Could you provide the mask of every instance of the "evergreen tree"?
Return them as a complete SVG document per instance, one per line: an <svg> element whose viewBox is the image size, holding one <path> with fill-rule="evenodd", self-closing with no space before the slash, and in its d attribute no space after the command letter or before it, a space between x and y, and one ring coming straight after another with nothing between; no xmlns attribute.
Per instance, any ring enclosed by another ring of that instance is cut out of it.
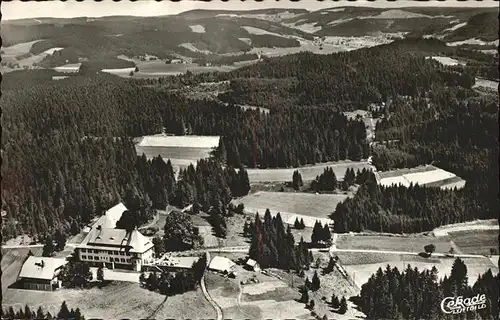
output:
<svg viewBox="0 0 500 320"><path fill-rule="evenodd" d="M42 306L39 306L36 313L36 319L45 319L45 315L42 308L40 307Z"/></svg>
<svg viewBox="0 0 500 320"><path fill-rule="evenodd" d="M340 301L339 307L339 311L337 311L341 314L345 314L346 313L348 308L346 299L347 298L343 297L342 298Z"/></svg>
<svg viewBox="0 0 500 320"><path fill-rule="evenodd" d="M304 288L301 292L301 299L300 297L299 302L306 303L310 300L309 299L308 289L305 285Z"/></svg>
<svg viewBox="0 0 500 320"><path fill-rule="evenodd" d="M299 190L301 186L303 186L302 176L298 170L296 170L293 172L292 181L292 185L294 189L295 190Z"/></svg>
<svg viewBox="0 0 500 320"><path fill-rule="evenodd" d="M301 218L300 223L300 229L305 229L306 226L305 225L303 218Z"/></svg>
<svg viewBox="0 0 500 320"><path fill-rule="evenodd" d="M297 229L302 229L299 227L301 227L300 223L298 219L298 217L296 217L294 224L294 228Z"/></svg>
<svg viewBox="0 0 500 320"><path fill-rule="evenodd" d="M311 285L310 287L312 291L316 291L319 290L320 286L320 281L319 277L317 273L317 271L315 271L312 280Z"/></svg>
<svg viewBox="0 0 500 320"><path fill-rule="evenodd" d="M42 256L47 257L52 257L54 254L55 248L52 237L51 238L50 236L46 238L43 250Z"/></svg>
<svg viewBox="0 0 500 320"><path fill-rule="evenodd" d="M55 250L60 251L64 250L66 243L66 238L61 230L62 229L57 229L55 233L55 238L56 246Z"/></svg>
<svg viewBox="0 0 500 320"><path fill-rule="evenodd" d="M69 319L70 315L70 311L67 306L65 301L63 301L63 302L57 316L58 319Z"/></svg>
<svg viewBox="0 0 500 320"><path fill-rule="evenodd" d="M338 309L340 306L340 302L338 298L335 294L332 294L331 302L332 306L334 309Z"/></svg>

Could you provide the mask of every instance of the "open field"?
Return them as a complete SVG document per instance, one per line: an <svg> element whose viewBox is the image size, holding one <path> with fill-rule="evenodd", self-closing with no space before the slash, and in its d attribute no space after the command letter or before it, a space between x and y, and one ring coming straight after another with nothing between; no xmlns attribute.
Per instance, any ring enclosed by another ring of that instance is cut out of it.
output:
<svg viewBox="0 0 500 320"><path fill-rule="evenodd" d="M416 267L420 270L429 269L435 266L438 270L438 277L442 278L446 275L450 274L454 259L452 258L423 258L418 256L400 255L393 255L385 261L380 261L380 256L376 256L377 262L364 264L354 264L350 265L339 255L340 259L343 264L346 271L354 281L359 288L380 268L384 269L388 264L392 267L397 267L399 270L404 269L410 264L412 268ZM469 283L471 286L477 279L478 275L482 274L490 268L494 274L498 273L498 268L488 257L482 258L461 258L467 266ZM365 254L364 260L367 261L370 254ZM351 257L351 260L357 261L359 259ZM347 253L351 255L354 253Z"/></svg>
<svg viewBox="0 0 500 320"><path fill-rule="evenodd" d="M337 248L342 249L352 249L375 250L397 251L406 252L424 252L424 246L433 243L436 247L436 252L445 253L449 251L452 246L448 237L438 237L422 235L400 236L368 235L359 235L355 234L351 235L347 234L339 234L336 243Z"/></svg>
<svg viewBox="0 0 500 320"><path fill-rule="evenodd" d="M497 90L499 85L499 82L497 81L493 81L485 79L477 78L475 80L474 88L479 87L485 87L490 89Z"/></svg>
<svg viewBox="0 0 500 320"><path fill-rule="evenodd" d="M53 68L53 70L58 72L65 73L74 73L78 72L81 65L81 63L76 63L72 64L67 64Z"/></svg>
<svg viewBox="0 0 500 320"><path fill-rule="evenodd" d="M439 227L434 229L433 233L436 237L440 237L448 235L449 233L462 231L481 230L497 230L498 233L499 227L498 220L494 219L487 220L478 220L461 223L452 224Z"/></svg>
<svg viewBox="0 0 500 320"><path fill-rule="evenodd" d="M108 70L107 72L115 74L122 77L130 77L130 71L134 71L133 78L154 78L187 73L188 70L193 73L217 72L226 72L231 71L245 65L254 63L257 61L247 61L240 63L235 63L234 65L212 66L201 66L195 63L188 63L168 64L161 60L142 61L138 59L132 59L121 55L117 58L129 61L133 61L140 71L135 72L135 68L131 68Z"/></svg>
<svg viewBox="0 0 500 320"><path fill-rule="evenodd" d="M57 51L65 48L57 47L51 48L40 53L35 55L29 52L32 46L36 43L44 40L36 40L34 41L26 42L7 47L3 47L2 62L17 64L21 67L35 68L34 64L42 61L46 57L53 54ZM2 72L8 72L12 71L16 69L2 67Z"/></svg>
<svg viewBox="0 0 500 320"><path fill-rule="evenodd" d="M223 310L224 319L289 319L309 315L309 311L304 308L304 304L294 301L300 297L297 289L290 288L287 283L273 277L258 273L251 272L238 267L238 274L236 279L229 279L213 273L208 274L206 278L207 288L211 296ZM254 274L260 283L254 283L241 285L241 290L239 282L247 280L253 277Z"/></svg>
<svg viewBox="0 0 500 320"><path fill-rule="evenodd" d="M449 57L435 56L433 56L428 58L435 60L444 65L447 66L465 65L465 63Z"/></svg>
<svg viewBox="0 0 500 320"><path fill-rule="evenodd" d="M469 230L467 231L450 232L449 235L450 239L452 240L462 253L467 254L479 254L490 255L490 247L498 250L499 246L498 238L499 230Z"/></svg>
<svg viewBox="0 0 500 320"><path fill-rule="evenodd" d="M284 222L289 224L293 224L296 218L303 219L307 227L313 227L317 219L323 223L334 223L327 216L334 211L338 203L344 201L347 197L346 195L336 194L289 193L283 192L258 192L244 197L234 202L237 203L243 203L245 207L246 212L254 213L258 212L262 217L268 207L274 217L279 211Z"/></svg>
<svg viewBox="0 0 500 320"><path fill-rule="evenodd" d="M2 48L3 51L2 58L3 59L7 57L14 57L28 53L33 45L38 42L44 40L34 40L36 41L25 42L16 44L11 46L5 47Z"/></svg>
<svg viewBox="0 0 500 320"><path fill-rule="evenodd" d="M402 185L407 187L411 184L415 185L418 184L422 186L439 187L442 189L457 188L459 189L465 187L465 181L453 173L446 171L431 165L426 165L408 169L400 169L383 172L378 172L376 176L379 184L383 186Z"/></svg>
<svg viewBox="0 0 500 320"><path fill-rule="evenodd" d="M42 248L39 248L26 248L6 249L2 249L1 269L2 271L1 279L2 287L2 294L5 298L6 291L12 289L6 289L11 285L17 281L17 278L22 266L27 256L30 249L35 256L41 256Z"/></svg>
<svg viewBox="0 0 500 320"><path fill-rule="evenodd" d="M163 295L140 288L138 283L114 282L102 288L94 288L86 290L72 289L62 289L52 292L36 291L32 290L10 289L3 297L3 307L13 306L19 308L27 304L34 310L40 306L54 315L58 312L62 302L66 301L69 308L79 307L86 318L117 319L126 317L132 319L151 318L198 319L215 318L215 311L205 299L200 289L165 299ZM153 312L158 308L157 313Z"/></svg>
<svg viewBox="0 0 500 320"><path fill-rule="evenodd" d="M304 181L315 179L317 175L322 174L326 167L330 167L333 169L338 180L342 180L348 168L352 168L356 171L364 168L369 169L374 168L365 161L356 162L352 161L342 161L340 162L332 162L296 168L263 169L247 169L248 175L251 183L262 182L291 181L293 173L296 169L299 171Z"/></svg>
<svg viewBox="0 0 500 320"><path fill-rule="evenodd" d="M136 149L136 153L139 155L145 154L146 158L150 159L159 155L166 161L170 160L174 167L174 171L178 172L180 168L185 168L191 164L196 165L197 160L210 157L210 153L212 152L214 147L218 146L219 140L219 136L168 136L161 134L137 138Z"/></svg>

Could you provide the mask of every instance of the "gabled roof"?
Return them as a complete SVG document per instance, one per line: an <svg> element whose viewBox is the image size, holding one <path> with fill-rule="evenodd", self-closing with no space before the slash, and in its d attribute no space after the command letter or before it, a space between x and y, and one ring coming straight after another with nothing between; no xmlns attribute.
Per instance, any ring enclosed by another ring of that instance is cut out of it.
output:
<svg viewBox="0 0 500 320"><path fill-rule="evenodd" d="M225 257L215 256L212 260L209 265L209 269L220 271L230 271L235 265L235 263L229 259Z"/></svg>
<svg viewBox="0 0 500 320"><path fill-rule="evenodd" d="M100 216L93 225L93 227L101 226L101 228L116 228L116 224L120 219L123 213L124 212L128 210L123 203L120 203L107 210L104 215Z"/></svg>
<svg viewBox="0 0 500 320"><path fill-rule="evenodd" d="M107 247L120 248L124 250L129 248L131 252L143 253L153 247L153 244L150 239L141 234L137 229L129 233L125 229L102 228L100 229L94 228L86 237L79 247L101 247L99 248Z"/></svg>
<svg viewBox="0 0 500 320"><path fill-rule="evenodd" d="M23 265L19 275L20 278L32 278L37 279L52 280L55 275L55 271L67 263L66 259L60 258L38 257L30 256Z"/></svg>

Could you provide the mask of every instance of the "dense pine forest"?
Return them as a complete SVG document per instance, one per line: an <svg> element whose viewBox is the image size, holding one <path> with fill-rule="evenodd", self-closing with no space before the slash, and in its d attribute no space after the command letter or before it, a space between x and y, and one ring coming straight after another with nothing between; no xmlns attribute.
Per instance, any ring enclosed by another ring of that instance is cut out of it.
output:
<svg viewBox="0 0 500 320"><path fill-rule="evenodd" d="M251 238L251 244L248 256L258 262L262 268L274 267L286 270L294 270L298 272L303 269L307 269L312 261L312 256L302 238L296 246L296 244L289 225L286 230L280 214L278 213L275 217L271 217L270 211L266 210L263 221L260 218L258 212L253 223L248 226L248 234Z"/></svg>
<svg viewBox="0 0 500 320"><path fill-rule="evenodd" d="M411 233L429 231L441 225L467 221L480 218L495 218L480 210L477 210L472 201L463 194L468 190L458 191L416 186L405 187L401 186L382 187L378 185L375 181L371 180L361 186L354 197L346 199L343 203L338 204L331 218L335 220L334 231L340 233L352 231L357 232L368 230L392 233Z"/></svg>
<svg viewBox="0 0 500 320"><path fill-rule="evenodd" d="M471 288L468 283L467 267L461 259L455 259L450 275L439 281L437 276L438 270L434 267L430 270L423 270L413 269L409 266L403 271L388 266L384 271L381 267L362 287L360 295L357 302L363 312L367 315L367 319L489 319L498 319L498 299L499 295L498 284L498 275L494 276L491 270L480 276ZM485 309L479 309L456 315L442 313L440 303L445 297L457 297L470 298L478 294L486 294Z"/></svg>
<svg viewBox="0 0 500 320"><path fill-rule="evenodd" d="M276 58L265 58L262 62L226 73L188 74L153 80L126 80L111 75L83 73L56 83L50 81L52 72L41 70L13 72L4 76L2 103L3 112L2 123L2 209L7 212L3 236L8 239L22 232L38 235L53 234L56 229L68 230L75 225L81 226L126 197L147 221L151 209L164 207L167 203L182 206L194 201L207 208L214 201L226 204L231 197L244 195L248 190L248 178L235 169L287 167L348 159L359 160L373 153L374 163L379 170L438 161L438 165L468 180L467 192L471 195L462 201L474 209L472 213L439 219L435 224L475 217L489 217L498 210L497 187L496 177L498 172L496 109L493 100L473 92L470 88L474 83L474 70L467 67L457 71L425 58L424 52L436 52L447 47L437 40L409 39L378 47L327 55L303 53ZM149 161L135 153L133 137L161 132L164 128L171 134L221 135L221 145L214 153L214 162L204 162L181 173L179 181L174 181L171 166L157 159ZM401 140L398 144L370 149L366 140L365 124L359 120L350 120L340 112L357 108L366 109L370 103L379 103L395 101L386 111L377 129L377 140ZM231 92L220 96L228 105L211 100L191 100L187 97L170 92L168 88L230 79ZM250 101L271 109L269 114L238 108L231 104ZM398 103L394 96L414 97L414 104ZM318 189L331 189L332 185L318 180ZM351 223L345 223L343 228L350 228ZM432 49L414 50L419 47Z"/></svg>
<svg viewBox="0 0 500 320"><path fill-rule="evenodd" d="M498 190L498 100L494 96L481 95L469 90L451 88L447 90L435 90L427 97L395 101L385 111L391 117L385 117L377 124L376 133L377 140L383 144L373 148L373 164L381 170L409 167L432 163L441 168L454 173L467 181L465 188L461 194L464 200L466 216L460 217L462 209L449 217L457 222L475 218L497 218L499 209ZM430 221L438 221L443 218L437 216ZM451 198L443 201L452 202ZM384 143L389 140L393 142Z"/></svg>

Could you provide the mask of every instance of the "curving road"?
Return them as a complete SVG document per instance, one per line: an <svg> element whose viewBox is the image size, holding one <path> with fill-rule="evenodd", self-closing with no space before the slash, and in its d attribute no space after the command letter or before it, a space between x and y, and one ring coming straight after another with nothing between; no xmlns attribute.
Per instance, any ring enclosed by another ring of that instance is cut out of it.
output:
<svg viewBox="0 0 500 320"><path fill-rule="evenodd" d="M207 300L213 307L216 311L217 316L216 320L223 320L223 315L221 307L217 304L209 294L206 288L205 279L205 275L204 273L200 282L202 291L204 295ZM211 259L210 258L210 253L206 251L207 259L207 263L210 263ZM205 272L206 274L206 269Z"/></svg>

